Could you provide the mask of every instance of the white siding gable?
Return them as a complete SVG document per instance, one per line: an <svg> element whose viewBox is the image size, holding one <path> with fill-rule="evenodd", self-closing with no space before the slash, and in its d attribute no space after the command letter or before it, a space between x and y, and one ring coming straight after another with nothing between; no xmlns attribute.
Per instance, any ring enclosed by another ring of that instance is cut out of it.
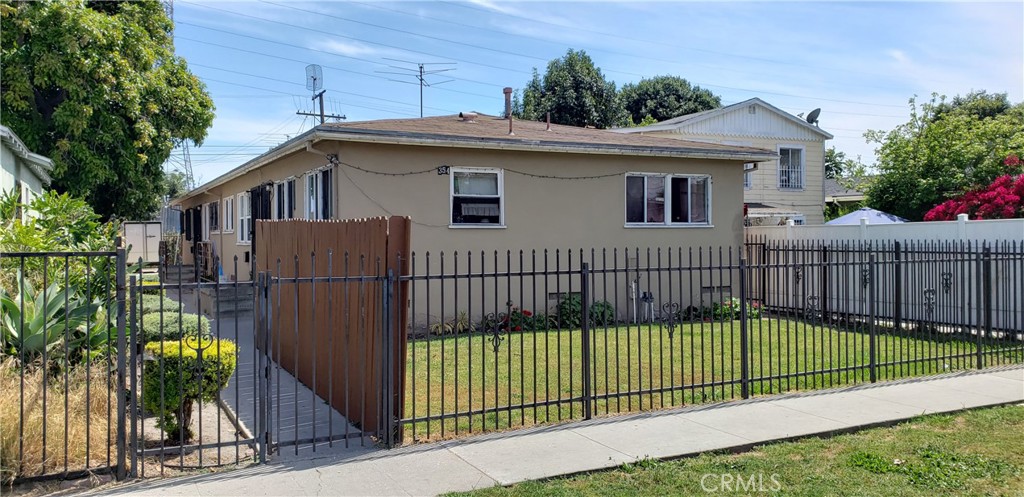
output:
<svg viewBox="0 0 1024 497"><path fill-rule="evenodd" d="M685 135L709 135L786 140L825 141L823 136L758 103L755 102L729 111L690 122L679 123L673 132Z"/></svg>

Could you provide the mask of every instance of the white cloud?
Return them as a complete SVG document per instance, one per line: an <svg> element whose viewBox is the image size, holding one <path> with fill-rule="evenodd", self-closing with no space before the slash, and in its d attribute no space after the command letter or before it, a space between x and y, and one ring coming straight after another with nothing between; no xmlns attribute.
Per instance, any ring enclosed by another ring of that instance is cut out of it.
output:
<svg viewBox="0 0 1024 497"><path fill-rule="evenodd" d="M387 51L376 47L361 43L356 42L333 40L316 40L310 46L311 49L336 53L342 55L353 57L366 56L379 56Z"/></svg>

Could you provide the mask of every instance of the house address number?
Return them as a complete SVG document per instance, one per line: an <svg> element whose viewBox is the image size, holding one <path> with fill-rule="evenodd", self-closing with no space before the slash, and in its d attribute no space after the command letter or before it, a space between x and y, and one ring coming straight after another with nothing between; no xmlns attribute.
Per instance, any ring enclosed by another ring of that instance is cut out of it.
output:
<svg viewBox="0 0 1024 497"><path fill-rule="evenodd" d="M439 166L437 169L437 174L440 175L449 175L450 173L450 166L445 165L443 166Z"/></svg>

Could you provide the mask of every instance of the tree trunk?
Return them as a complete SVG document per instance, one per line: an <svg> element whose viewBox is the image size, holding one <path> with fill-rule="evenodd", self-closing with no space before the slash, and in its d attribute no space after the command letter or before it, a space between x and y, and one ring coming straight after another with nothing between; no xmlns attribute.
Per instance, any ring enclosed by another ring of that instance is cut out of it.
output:
<svg viewBox="0 0 1024 497"><path fill-rule="evenodd" d="M185 399L182 404L181 410L174 413L177 421L177 427L169 435L171 440L182 445L192 441L193 435L191 427L194 399Z"/></svg>

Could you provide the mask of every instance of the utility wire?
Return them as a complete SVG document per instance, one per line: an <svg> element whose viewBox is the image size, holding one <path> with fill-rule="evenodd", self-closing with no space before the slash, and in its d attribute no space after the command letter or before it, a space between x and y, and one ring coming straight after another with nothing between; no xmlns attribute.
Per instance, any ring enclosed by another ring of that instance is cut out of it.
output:
<svg viewBox="0 0 1024 497"><path fill-rule="evenodd" d="M303 26L299 26L279 21L252 16L223 9L187 2L182 2L240 16L283 25L295 28L322 33L371 44L377 44L391 48L410 51L438 58L447 58L470 64L522 73L527 72L467 60L440 56L426 52L404 49L367 40L340 35ZM780 92L743 88L696 81L690 81L696 85L712 88L719 88L759 95L772 95L809 100L864 105L900 108L904 106L816 97ZM183 22L178 24L186 24L198 27L281 45L364 61L369 61L327 51L309 48L277 41L250 36ZM179 39L201 43L284 60L298 60L213 43L179 36ZM852 113L837 111L829 111L838 114L861 115L882 117L901 118L905 116L856 113ZM340 71L383 79L387 79L379 76L341 68L325 66ZM609 72L616 72L642 78L646 77L641 74L605 69ZM504 87L500 84L475 81L477 83L497 87ZM452 77L457 80L470 81L463 78ZM457 90L446 89L460 93L469 93ZM472 94L472 95L490 98L490 96Z"/></svg>

